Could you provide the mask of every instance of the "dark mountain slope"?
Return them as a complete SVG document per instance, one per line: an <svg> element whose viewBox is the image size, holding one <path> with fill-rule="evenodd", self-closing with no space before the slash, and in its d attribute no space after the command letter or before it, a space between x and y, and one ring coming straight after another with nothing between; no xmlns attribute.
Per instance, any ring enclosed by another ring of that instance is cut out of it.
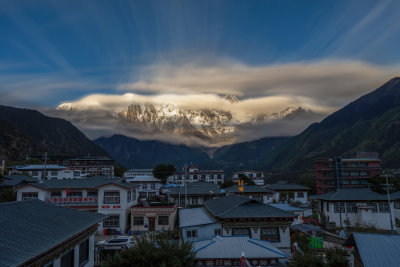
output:
<svg viewBox="0 0 400 267"><path fill-rule="evenodd" d="M346 156L344 157L354 156L355 152L360 151L376 151L380 153L385 167L395 167L399 165L394 160L400 156L399 144L400 140L399 118L400 98L400 78L397 77L392 79L379 88L372 92L361 97L328 117L319 123L312 124L307 129L297 136L291 138L262 162L259 166L266 170L283 171L312 169L313 159L319 157Z"/></svg>
<svg viewBox="0 0 400 267"><path fill-rule="evenodd" d="M8 136L7 141L2 140L2 147L8 154L13 155L12 158L34 153L41 153L46 151L51 155L107 155L106 152L96 145L74 126L70 122L63 119L48 117L35 110L17 108L5 106L0 106L0 120L3 137Z"/></svg>

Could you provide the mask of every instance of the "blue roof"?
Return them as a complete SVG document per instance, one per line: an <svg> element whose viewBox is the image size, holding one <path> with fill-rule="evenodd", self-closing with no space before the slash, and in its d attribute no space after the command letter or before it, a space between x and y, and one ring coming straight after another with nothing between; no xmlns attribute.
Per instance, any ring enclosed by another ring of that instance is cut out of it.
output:
<svg viewBox="0 0 400 267"><path fill-rule="evenodd" d="M207 214L203 208L193 208L191 209L183 209L179 210L179 226L181 227L185 227L203 225L207 224L218 223L219 222Z"/></svg>
<svg viewBox="0 0 400 267"><path fill-rule="evenodd" d="M353 233L352 237L349 238L354 238L355 243L359 252L364 267L396 267L400 266L400 235L396 234L388 234L366 233Z"/></svg>
<svg viewBox="0 0 400 267"><path fill-rule="evenodd" d="M269 204L269 205L282 210L287 211L303 211L303 209L292 206L291 206L288 204L281 203L277 203L275 204Z"/></svg>

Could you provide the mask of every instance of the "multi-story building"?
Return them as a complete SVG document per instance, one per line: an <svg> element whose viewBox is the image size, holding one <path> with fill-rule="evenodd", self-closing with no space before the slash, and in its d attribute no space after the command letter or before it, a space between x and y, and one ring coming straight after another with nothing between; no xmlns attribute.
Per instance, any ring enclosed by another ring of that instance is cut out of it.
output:
<svg viewBox="0 0 400 267"><path fill-rule="evenodd" d="M391 226L395 224L395 220L390 214L393 210L393 201L389 207L387 196L383 194L379 194L367 188L343 188L320 195L313 196L313 200L315 201L321 224L326 227L331 227L330 224L334 227L354 227L358 225L363 226L371 226L381 230L390 230Z"/></svg>
<svg viewBox="0 0 400 267"><path fill-rule="evenodd" d="M145 198L154 197L159 195L160 188L162 185L161 180L154 177L152 170L153 169L133 169L126 171L124 174L124 178L126 178L126 181L136 185L138 186L139 198Z"/></svg>
<svg viewBox="0 0 400 267"><path fill-rule="evenodd" d="M224 171L222 170L199 170L199 168L195 165L191 165L193 166L188 167L186 172L184 171L180 172L176 172L173 176L168 177L168 182L173 183L183 184L185 181L190 183L191 182L203 181L210 182L220 185L224 182Z"/></svg>
<svg viewBox="0 0 400 267"><path fill-rule="evenodd" d="M219 186L211 182L207 182L201 181L203 182L197 182L189 183L185 186L175 187L170 189L167 193L171 201L178 204L179 207L186 206L195 206L202 205L204 201L216 198L224 195L224 193ZM186 200L187 202L185 206Z"/></svg>
<svg viewBox="0 0 400 267"><path fill-rule="evenodd" d="M246 171L242 171L234 172L232 175L232 180L234 183L238 183L239 178L243 175L247 177L253 181L256 185L264 185L264 173L259 171L245 170Z"/></svg>
<svg viewBox="0 0 400 267"><path fill-rule="evenodd" d="M267 186L270 190L274 191L274 198L275 202L280 203L290 203L299 202L303 204L307 204L309 202L308 199L308 193L310 190L310 188L301 185L289 183L286 181L281 181L274 184L272 184Z"/></svg>
<svg viewBox="0 0 400 267"><path fill-rule="evenodd" d="M140 233L150 231L150 232L157 231L173 231L177 217L177 205L172 203L149 203L145 201L136 206L131 206L131 230L135 233Z"/></svg>
<svg viewBox="0 0 400 267"><path fill-rule="evenodd" d="M274 191L265 186L253 185L244 185L242 191L239 190L239 185L235 185L224 189L227 193L228 194L234 194L238 195L245 196L258 201L265 204L272 203L274 199L274 195L275 195Z"/></svg>
<svg viewBox="0 0 400 267"><path fill-rule="evenodd" d="M114 161L113 159L105 158L77 158L73 159L70 159L63 161L63 166L73 170L79 170L81 171L83 175L114 175Z"/></svg>
<svg viewBox="0 0 400 267"><path fill-rule="evenodd" d="M350 159L344 159L339 157L333 158L320 158L315 160L316 180L316 184L317 194L322 194L336 189L337 188L364 188L368 186L368 180L376 175L380 175L381 171L380 159L378 157L377 153L358 153L356 158Z"/></svg>
<svg viewBox="0 0 400 267"><path fill-rule="evenodd" d="M59 165L49 164L47 165L20 165L14 166L10 168L10 174L15 175L28 175L34 178L47 180L54 179L65 179L80 178L84 176L80 170L76 170L70 169Z"/></svg>
<svg viewBox="0 0 400 267"><path fill-rule="evenodd" d="M99 228L99 234L111 234L126 233L129 228L128 220L130 211L130 207L137 204L137 188L133 185L115 177L106 177L93 177L88 179L52 180L40 182L42 183L26 184L17 188L17 200L38 199L59 206L72 208L82 210L93 211L110 216L102 222L102 224Z"/></svg>

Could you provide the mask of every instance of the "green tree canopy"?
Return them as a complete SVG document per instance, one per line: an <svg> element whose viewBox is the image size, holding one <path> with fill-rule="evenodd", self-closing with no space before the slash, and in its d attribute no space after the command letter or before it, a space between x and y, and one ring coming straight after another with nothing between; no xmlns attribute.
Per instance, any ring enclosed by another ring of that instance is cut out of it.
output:
<svg viewBox="0 0 400 267"><path fill-rule="evenodd" d="M161 180L163 184L166 184L167 180L168 177L172 175L176 172L176 169L174 165L170 164L167 165L163 164L159 164L154 168L153 173L154 177L155 177Z"/></svg>
<svg viewBox="0 0 400 267"><path fill-rule="evenodd" d="M171 266L182 267L189 267L194 266L194 257L195 255L192 250L192 244L170 239L170 233L144 235L137 238L135 246L114 256L114 257L108 259L101 265L104 267L125 267L136 266L159 267L167 267Z"/></svg>
<svg viewBox="0 0 400 267"><path fill-rule="evenodd" d="M255 185L254 181L245 175L244 174L240 174L239 177L239 179L244 181L244 184L253 185Z"/></svg>

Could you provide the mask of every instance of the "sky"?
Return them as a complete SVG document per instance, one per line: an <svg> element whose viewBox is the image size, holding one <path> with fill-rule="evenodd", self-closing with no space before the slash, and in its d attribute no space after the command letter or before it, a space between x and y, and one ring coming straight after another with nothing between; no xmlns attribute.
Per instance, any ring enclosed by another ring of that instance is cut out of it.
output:
<svg viewBox="0 0 400 267"><path fill-rule="evenodd" d="M115 108L124 109L127 102L137 101L158 102L173 102L180 105L218 107L226 94L235 94L242 102L241 113L276 112L288 106L302 106L314 111L330 113L362 95L376 88L392 77L400 75L400 1L348 1L287 1L283 0L253 1L218 0L202 1L171 1L167 0L151 1L100 0L94 1L24 1L0 0L0 104L27 107L53 109L64 102L79 107Z"/></svg>

